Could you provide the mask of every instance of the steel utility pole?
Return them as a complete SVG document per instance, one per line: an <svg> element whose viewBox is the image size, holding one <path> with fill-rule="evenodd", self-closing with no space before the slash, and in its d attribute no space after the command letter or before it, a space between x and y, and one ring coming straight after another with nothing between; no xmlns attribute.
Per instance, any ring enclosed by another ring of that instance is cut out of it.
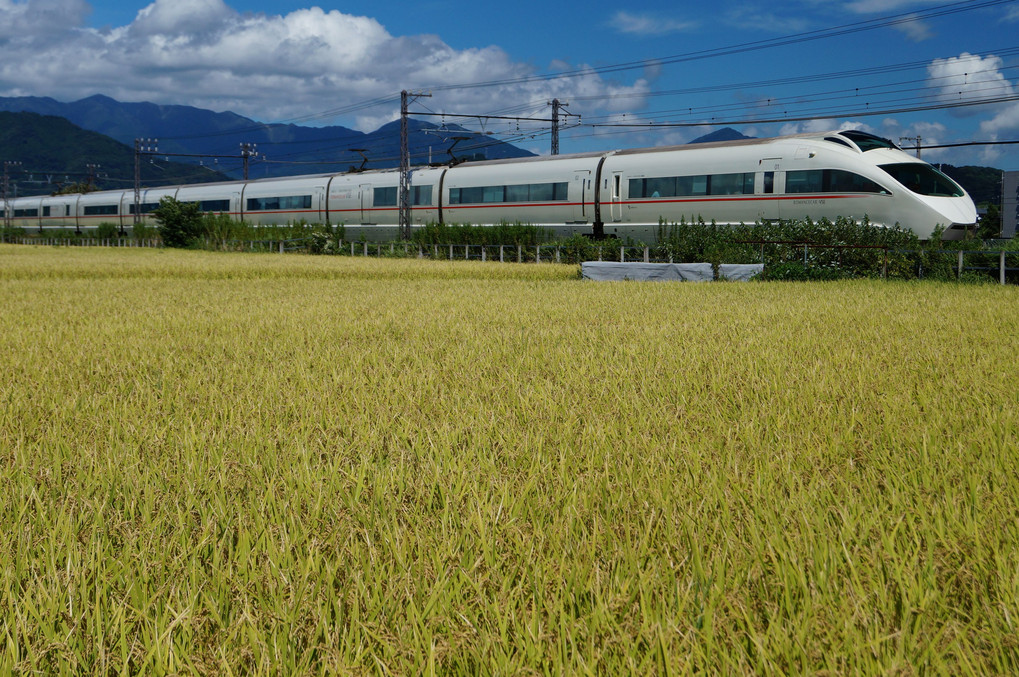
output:
<svg viewBox="0 0 1019 677"><path fill-rule="evenodd" d="M249 177L249 158L257 154L256 149L258 144L240 142L241 155L243 162L243 176L245 181L247 181Z"/></svg>
<svg viewBox="0 0 1019 677"><path fill-rule="evenodd" d="M93 190L96 188L95 183L97 176L97 170L101 168L101 164L90 163L86 163L87 175L87 185L89 190Z"/></svg>
<svg viewBox="0 0 1019 677"><path fill-rule="evenodd" d="M919 134L915 137L900 137L900 142L905 141L915 141L916 143L915 150L916 148L916 156L919 160L921 157L921 148L922 138Z"/></svg>
<svg viewBox="0 0 1019 677"><path fill-rule="evenodd" d="M409 240L411 233L410 182L410 164L408 118L408 107L411 100L423 97L431 97L431 94L417 93L410 93L405 89L401 93L401 149L399 198L399 226L401 239Z"/></svg>
<svg viewBox="0 0 1019 677"><path fill-rule="evenodd" d="M133 222L135 226L141 223L141 155L144 153L153 153L158 152L158 139L145 139L135 138L135 166L134 189L134 205Z"/></svg>
<svg viewBox="0 0 1019 677"><path fill-rule="evenodd" d="M551 155L559 155L559 112L561 107L568 105L568 102L561 102L557 97L551 102L552 110L551 145Z"/></svg>
<svg viewBox="0 0 1019 677"><path fill-rule="evenodd" d="M3 182L2 188L3 192L4 222L5 227L10 228L12 216L9 200L9 168L21 166L21 161L4 161Z"/></svg>
<svg viewBox="0 0 1019 677"><path fill-rule="evenodd" d="M160 153L158 149L158 139L135 139L135 194L134 223L137 224L141 222L140 169L141 164L140 159L142 155L158 155L166 158L175 157L220 158L229 158L234 159L239 158L243 160L244 180L248 180L249 159L257 155L256 150L256 144L246 143L240 143L241 154L237 156L229 155L185 153ZM266 159L263 154L262 159Z"/></svg>

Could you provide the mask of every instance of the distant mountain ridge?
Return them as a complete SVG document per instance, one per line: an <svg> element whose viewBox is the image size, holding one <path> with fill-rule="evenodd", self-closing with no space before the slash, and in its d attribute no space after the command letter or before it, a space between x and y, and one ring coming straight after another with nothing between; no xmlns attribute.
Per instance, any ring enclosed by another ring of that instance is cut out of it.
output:
<svg viewBox="0 0 1019 677"><path fill-rule="evenodd" d="M83 129L103 134L132 147L136 138L157 138L160 152L175 154L218 155L231 157L205 159L204 164L218 167L235 178L241 176L240 143L254 143L258 156L265 155L267 162L252 163L252 177L278 176L341 171L360 166L365 158L354 149L362 149L368 160L367 169L399 167L400 145L399 122L392 122L368 134L340 126L308 127L291 124L264 124L230 112L220 113L187 106L119 102L109 97L96 95L75 102L63 103L47 97L0 97L0 111L33 113L62 117ZM411 153L415 164L428 162L429 154L438 161L447 157L447 149L456 144L455 151L459 159L493 159L534 156L530 152L454 125L440 126L412 119L408 123ZM198 165L200 158L178 158ZM453 137L469 137L456 143Z"/></svg>
<svg viewBox="0 0 1019 677"><path fill-rule="evenodd" d="M689 144L703 143L720 142L750 139L757 138L744 135L736 130L728 127L725 127L695 139Z"/></svg>
<svg viewBox="0 0 1019 677"><path fill-rule="evenodd" d="M133 149L107 136L80 128L62 117L32 113L15 113L0 111L0 156L5 162L20 163L7 167L10 196L48 194L70 186L91 184L98 189L132 189L135 163ZM167 161L161 157L159 162L144 162L140 165L142 185L193 183L229 180L227 176L207 168Z"/></svg>

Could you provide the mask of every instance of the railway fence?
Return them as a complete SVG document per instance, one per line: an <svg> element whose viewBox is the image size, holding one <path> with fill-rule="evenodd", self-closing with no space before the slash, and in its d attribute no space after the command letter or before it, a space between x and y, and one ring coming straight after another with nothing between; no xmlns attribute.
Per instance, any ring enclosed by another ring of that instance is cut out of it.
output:
<svg viewBox="0 0 1019 677"><path fill-rule="evenodd" d="M783 267L795 266L797 275L809 270L811 279L831 279L848 276L849 270L887 279L966 279L972 281L995 281L1001 284L1019 284L1019 249L903 249L869 245L830 245L805 242L760 240L739 242L743 247L741 254L719 263L765 263L765 277L781 280ZM424 244L408 242L331 241L331 246L317 253L357 257L398 258L509 263L535 263L578 264L589 260L656 263L690 262L685 258L679 261L668 245L600 244ZM161 248L160 239L123 237L117 238L53 238L4 236L1 241L12 244L63 247ZM200 248L242 252L289 253L314 251L315 241L312 237L286 240L205 240Z"/></svg>

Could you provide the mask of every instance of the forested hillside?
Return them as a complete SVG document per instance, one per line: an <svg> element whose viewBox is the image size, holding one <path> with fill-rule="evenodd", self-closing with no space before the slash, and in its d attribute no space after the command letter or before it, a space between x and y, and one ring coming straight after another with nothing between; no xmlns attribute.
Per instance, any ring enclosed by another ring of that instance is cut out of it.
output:
<svg viewBox="0 0 1019 677"><path fill-rule="evenodd" d="M79 128L63 118L29 113L0 112L0 159L7 164L10 195L50 194L68 186L87 183L92 176L96 189L134 188L134 149L106 136ZM144 158L141 169L142 185L147 186L227 180L227 176L207 168L167 161L165 157Z"/></svg>

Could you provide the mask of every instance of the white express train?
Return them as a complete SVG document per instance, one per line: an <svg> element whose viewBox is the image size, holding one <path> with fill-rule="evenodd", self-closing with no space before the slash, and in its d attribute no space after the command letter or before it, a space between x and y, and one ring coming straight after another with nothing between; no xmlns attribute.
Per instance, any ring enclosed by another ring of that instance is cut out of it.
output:
<svg viewBox="0 0 1019 677"><path fill-rule="evenodd" d="M653 242L660 222L707 221L734 223L803 218L867 217L874 226L901 225L926 240L941 225L944 239L960 239L976 223L977 213L972 199L959 185L930 165L908 155L889 141L857 130L705 144L462 163L454 166L414 168L410 174L412 223L491 224L516 222L546 226L561 235L627 236ZM283 224L300 221L344 226L347 237L386 240L398 235L398 170L371 171L143 189L140 201L141 220L152 224L152 213L164 195L199 204L203 212L225 214L252 224ZM93 228L103 222L129 227L134 223L135 193L131 189L74 195L23 197L7 201L11 225L26 228Z"/></svg>

